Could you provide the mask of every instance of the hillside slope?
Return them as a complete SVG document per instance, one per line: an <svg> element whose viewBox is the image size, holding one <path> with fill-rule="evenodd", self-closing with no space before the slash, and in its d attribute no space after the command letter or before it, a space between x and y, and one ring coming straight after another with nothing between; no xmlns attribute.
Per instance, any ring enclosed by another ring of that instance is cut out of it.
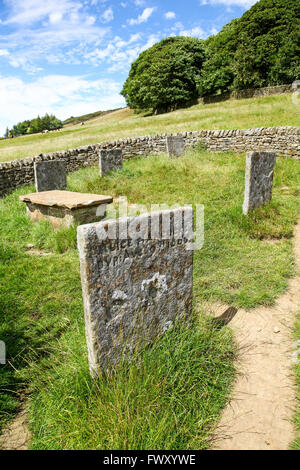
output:
<svg viewBox="0 0 300 470"><path fill-rule="evenodd" d="M225 102L205 105L201 104L161 115L144 117L140 115L135 115L128 107L86 122L83 127L79 124L65 128L57 132L19 137L15 139L0 141L0 161L7 161L36 155L42 153L57 151L103 141L150 134L180 132L190 130L248 128L283 126L300 126L300 105L295 105L290 94L275 96L238 100L231 100Z"/></svg>

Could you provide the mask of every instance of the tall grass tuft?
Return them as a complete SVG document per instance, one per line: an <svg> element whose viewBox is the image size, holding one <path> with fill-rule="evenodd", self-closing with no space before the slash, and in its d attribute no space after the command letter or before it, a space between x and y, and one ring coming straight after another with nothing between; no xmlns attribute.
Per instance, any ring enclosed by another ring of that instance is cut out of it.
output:
<svg viewBox="0 0 300 470"><path fill-rule="evenodd" d="M34 418L32 425L34 437L32 444L32 449L203 449L210 445L211 434L220 411L226 405L234 373L234 349L231 336L228 329L217 330L210 319L204 317L188 328L178 327L169 332L152 346L136 357L129 363L125 363L107 376L94 381L90 378L86 360L82 359L81 351L74 340L66 350L59 347L55 355L55 365L49 363L49 368L46 374L47 364L35 367L33 384L34 394L32 411Z"/></svg>

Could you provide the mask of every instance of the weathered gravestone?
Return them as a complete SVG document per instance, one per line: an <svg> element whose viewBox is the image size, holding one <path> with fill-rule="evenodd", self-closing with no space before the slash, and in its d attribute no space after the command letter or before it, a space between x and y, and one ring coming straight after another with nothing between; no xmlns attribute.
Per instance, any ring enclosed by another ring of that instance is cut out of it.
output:
<svg viewBox="0 0 300 470"><path fill-rule="evenodd" d="M54 190L64 190L67 184L66 179L66 171L65 164L64 160L52 160L50 161L42 161L34 163L35 186L37 192L49 191Z"/></svg>
<svg viewBox="0 0 300 470"><path fill-rule="evenodd" d="M182 322L191 317L192 308L193 253L190 242L193 238L193 208L187 207L173 210L149 213L134 217L127 217L78 227L78 244L80 259L87 342L91 375L97 376L100 370L107 371L121 363L123 359L129 359L135 351L140 350L170 328L178 321Z"/></svg>
<svg viewBox="0 0 300 470"><path fill-rule="evenodd" d="M101 149L100 152L99 167L100 165L100 175L103 176L108 173L114 171L118 169L122 169L123 164L122 151L121 149L115 149L105 150Z"/></svg>
<svg viewBox="0 0 300 470"><path fill-rule="evenodd" d="M167 136L166 138L167 152L169 157L179 157L183 155L184 147L184 141L183 137L179 136Z"/></svg>
<svg viewBox="0 0 300 470"><path fill-rule="evenodd" d="M246 216L249 211L262 205L267 203L272 199L273 177L276 160L276 154L272 152L249 152L246 157L245 189L243 212Z"/></svg>

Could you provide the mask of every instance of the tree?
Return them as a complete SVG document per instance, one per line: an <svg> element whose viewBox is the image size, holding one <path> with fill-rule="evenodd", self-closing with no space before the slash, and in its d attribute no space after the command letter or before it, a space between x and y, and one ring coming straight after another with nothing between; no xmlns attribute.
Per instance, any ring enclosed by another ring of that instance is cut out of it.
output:
<svg viewBox="0 0 300 470"><path fill-rule="evenodd" d="M239 89L253 88L290 83L300 78L300 0L260 0L239 19L234 20L227 25L214 37L210 38L206 41L207 53L208 58L203 67L198 88L200 95L207 95Z"/></svg>
<svg viewBox="0 0 300 470"><path fill-rule="evenodd" d="M13 134L16 138L16 136L41 132L44 130L53 130L61 128L63 125L62 121L57 118L53 115L47 114L43 117L38 116L37 118L30 120L26 120L15 125L13 127L11 131L7 130L9 136L9 133Z"/></svg>
<svg viewBox="0 0 300 470"><path fill-rule="evenodd" d="M222 92L230 91L232 83L234 79L234 71L232 62L236 48L236 30L239 19L234 19L223 28L216 36L212 36L207 39L205 43L207 59L203 65L200 76L198 80L198 90L200 96L205 96L215 94Z"/></svg>
<svg viewBox="0 0 300 470"><path fill-rule="evenodd" d="M190 103L198 97L197 84L205 57L204 43L201 39L186 37L171 37L161 41L142 53L132 65L129 75L124 85L121 93L125 98L128 106L138 111L143 110L150 110L157 113L165 112L171 110L184 106Z"/></svg>

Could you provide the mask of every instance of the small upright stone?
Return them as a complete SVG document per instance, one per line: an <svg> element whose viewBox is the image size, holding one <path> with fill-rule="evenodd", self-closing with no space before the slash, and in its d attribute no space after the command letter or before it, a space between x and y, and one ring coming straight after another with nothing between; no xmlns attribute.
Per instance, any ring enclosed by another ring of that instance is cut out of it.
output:
<svg viewBox="0 0 300 470"><path fill-rule="evenodd" d="M110 172L120 169L122 169L123 165L122 150L120 149L113 149L107 150L101 149L100 152L99 167L100 165L100 176L103 176Z"/></svg>
<svg viewBox="0 0 300 470"><path fill-rule="evenodd" d="M274 168L276 161L276 154L272 152L249 152L246 157L245 189L243 208L243 212L246 216L249 211L269 202L272 198L273 180Z"/></svg>
<svg viewBox="0 0 300 470"><path fill-rule="evenodd" d="M191 318L192 310L193 254L190 243L193 239L193 209L189 207L144 214L136 217L126 217L78 227L78 245L80 260L86 331L90 370L93 377L98 375L101 370L106 371L120 364L171 328L177 321L182 322Z"/></svg>
<svg viewBox="0 0 300 470"><path fill-rule="evenodd" d="M51 160L49 161L39 161L34 163L35 186L37 192L40 192L56 190L62 190L66 189L67 183L66 179L66 175L65 160Z"/></svg>
<svg viewBox="0 0 300 470"><path fill-rule="evenodd" d="M179 136L167 136L166 138L167 152L169 157L179 157L183 155L184 147L184 141L183 137Z"/></svg>

